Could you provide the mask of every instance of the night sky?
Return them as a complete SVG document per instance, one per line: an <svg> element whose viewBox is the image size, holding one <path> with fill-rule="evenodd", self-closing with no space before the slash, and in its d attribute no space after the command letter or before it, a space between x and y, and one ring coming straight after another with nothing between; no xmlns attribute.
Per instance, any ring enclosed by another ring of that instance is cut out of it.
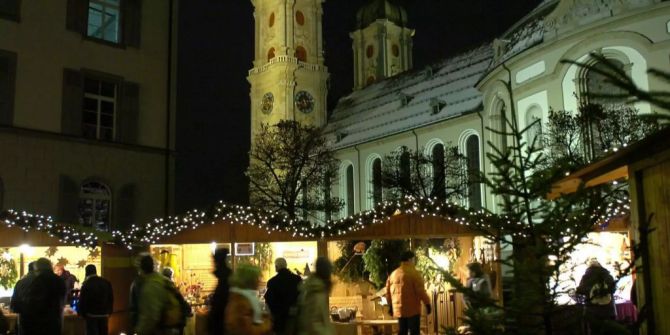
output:
<svg viewBox="0 0 670 335"><path fill-rule="evenodd" d="M244 172L248 163L248 153L250 142L250 114L249 85L246 80L247 71L251 68L254 44L252 6L250 0L189 0L180 2L179 25L177 147L176 184L176 209L178 213L191 208L209 208L220 199L230 203L247 203L247 182ZM408 13L410 27L416 30L413 53L415 69L480 45L501 34L542 1L540 0L401 0ZM353 59L349 32L355 28L355 12L368 0L327 0L324 5L324 37L326 64L331 74L331 84L329 92L329 109L333 108L337 100L351 91L353 79Z"/></svg>

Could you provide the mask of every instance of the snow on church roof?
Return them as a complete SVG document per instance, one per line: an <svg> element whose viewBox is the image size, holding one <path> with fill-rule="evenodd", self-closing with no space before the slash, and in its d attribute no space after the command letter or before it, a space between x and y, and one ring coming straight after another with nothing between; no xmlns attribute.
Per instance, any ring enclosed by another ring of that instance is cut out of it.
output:
<svg viewBox="0 0 670 335"><path fill-rule="evenodd" d="M326 127L326 133L335 149L342 148L377 139L451 118L477 110L482 104L482 95L474 86L488 68L494 55L489 44L432 65L425 69L410 71L384 80L352 93L339 101L332 114Z"/></svg>

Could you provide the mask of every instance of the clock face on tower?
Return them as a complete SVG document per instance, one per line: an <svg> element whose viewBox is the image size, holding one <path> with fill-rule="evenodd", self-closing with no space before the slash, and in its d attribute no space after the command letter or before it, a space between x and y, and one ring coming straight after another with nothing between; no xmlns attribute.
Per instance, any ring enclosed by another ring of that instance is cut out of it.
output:
<svg viewBox="0 0 670 335"><path fill-rule="evenodd" d="M261 110L264 114L268 114L272 112L274 101L274 97L272 93L268 92L263 95L261 103Z"/></svg>
<svg viewBox="0 0 670 335"><path fill-rule="evenodd" d="M295 104L299 111L306 113L311 113L314 109L315 104L314 99L311 94L305 91L298 91L295 96Z"/></svg>

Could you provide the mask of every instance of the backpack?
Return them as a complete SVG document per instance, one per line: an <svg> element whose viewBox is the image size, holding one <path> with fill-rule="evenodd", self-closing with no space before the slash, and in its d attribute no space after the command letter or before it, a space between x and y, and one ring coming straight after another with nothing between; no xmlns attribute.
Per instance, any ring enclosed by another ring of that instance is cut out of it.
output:
<svg viewBox="0 0 670 335"><path fill-rule="evenodd" d="M171 282L166 280L165 282L166 296L166 304L163 310L163 326L170 328L185 327L187 317L192 316L191 306L187 303L181 294Z"/></svg>
<svg viewBox="0 0 670 335"><path fill-rule="evenodd" d="M589 292L589 302L594 305L609 305L612 301L612 295L610 294L610 290L609 286L606 281L602 280L592 286Z"/></svg>

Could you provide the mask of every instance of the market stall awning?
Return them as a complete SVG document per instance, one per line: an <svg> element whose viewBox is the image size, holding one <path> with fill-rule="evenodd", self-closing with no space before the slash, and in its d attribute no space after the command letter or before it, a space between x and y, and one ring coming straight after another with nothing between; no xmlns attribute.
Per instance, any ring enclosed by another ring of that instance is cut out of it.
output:
<svg viewBox="0 0 670 335"><path fill-rule="evenodd" d="M591 187L622 179L627 179L629 176L629 168L631 164L653 164L653 162L663 159L665 155L657 155L661 152L670 148L670 128L667 128L652 135L641 141L637 142L583 168L567 176L554 184L551 191L548 195L548 199L554 199L564 194L574 193L582 184L586 187Z"/></svg>
<svg viewBox="0 0 670 335"><path fill-rule="evenodd" d="M466 226L446 217L415 214L402 214L392 216L389 220L369 225L363 228L338 235L326 237L327 240L359 240L382 239L391 240L395 239L418 238L435 238L455 236L477 235L474 231Z"/></svg>

